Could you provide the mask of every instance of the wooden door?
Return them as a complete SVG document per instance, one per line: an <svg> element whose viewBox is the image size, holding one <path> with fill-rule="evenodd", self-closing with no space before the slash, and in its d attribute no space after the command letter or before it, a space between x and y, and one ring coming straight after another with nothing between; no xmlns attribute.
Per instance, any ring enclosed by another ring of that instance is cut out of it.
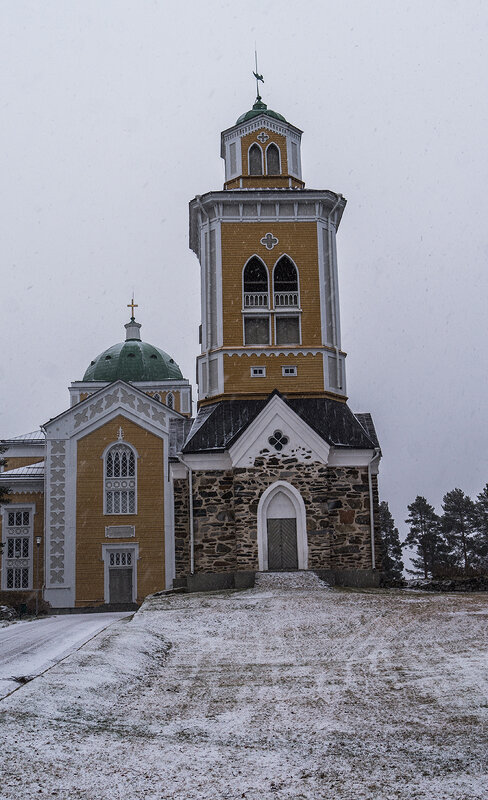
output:
<svg viewBox="0 0 488 800"><path fill-rule="evenodd" d="M298 569L298 563L296 523L296 518L284 518L280 519L268 519L267 524L268 546L268 569L284 571Z"/></svg>
<svg viewBox="0 0 488 800"><path fill-rule="evenodd" d="M109 602L112 604L133 603L133 574L132 567L129 568L111 568L109 571Z"/></svg>

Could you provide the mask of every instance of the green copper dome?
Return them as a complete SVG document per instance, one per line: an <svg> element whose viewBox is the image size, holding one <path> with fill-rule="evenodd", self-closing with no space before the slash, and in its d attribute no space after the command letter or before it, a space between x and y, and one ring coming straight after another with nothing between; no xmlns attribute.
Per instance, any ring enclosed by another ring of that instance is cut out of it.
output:
<svg viewBox="0 0 488 800"><path fill-rule="evenodd" d="M287 120L280 114L267 108L266 104L262 101L259 95L251 110L241 115L236 121L236 125L242 123L262 114L266 115L284 122Z"/></svg>
<svg viewBox="0 0 488 800"><path fill-rule="evenodd" d="M140 324L132 320L126 327L127 333L127 338L125 342L117 343L103 352L94 359L84 374L83 381L89 381L112 382L120 379L129 382L175 380L183 379L180 369L173 359L167 353L148 343L141 341L139 332Z"/></svg>

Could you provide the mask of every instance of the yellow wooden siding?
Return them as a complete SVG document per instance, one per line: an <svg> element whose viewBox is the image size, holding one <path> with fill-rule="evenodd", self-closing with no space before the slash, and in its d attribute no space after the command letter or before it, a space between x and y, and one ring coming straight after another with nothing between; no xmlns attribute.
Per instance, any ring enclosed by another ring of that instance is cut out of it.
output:
<svg viewBox="0 0 488 800"><path fill-rule="evenodd" d="M239 347L243 345L243 314L242 279L244 265L252 255L256 254L267 264L270 280L270 292L272 288L272 269L279 258L286 253L294 261L298 268L300 293L302 347L320 347L322 343L321 328L317 233L316 222L271 222L254 223L225 223L221 225L222 237L222 283L223 305L223 331L224 347ZM259 242L269 231L279 239L279 243L270 251Z"/></svg>
<svg viewBox="0 0 488 800"><path fill-rule="evenodd" d="M5 471L7 471L34 464L42 462L44 460L44 456L35 456L15 457L10 456L6 458L6 462Z"/></svg>
<svg viewBox="0 0 488 800"><path fill-rule="evenodd" d="M139 543L139 559L137 563L138 603L148 594L163 589L165 585L164 516L164 444L162 439L120 415L78 441L77 458L76 562L76 606L104 603L104 565L102 559L102 544ZM119 427L123 428L124 440L135 447L139 456L137 463L137 515L103 515L103 453L106 447L117 440ZM105 525L135 525L135 538L111 539L105 538Z"/></svg>
<svg viewBox="0 0 488 800"><path fill-rule="evenodd" d="M224 390L226 394L235 394L262 393L266 395L276 389L285 394L324 393L323 360L322 355L291 355L285 356L263 355L257 356L224 356ZM282 366L297 366L297 376L282 376ZM266 377L251 377L251 367L266 367Z"/></svg>

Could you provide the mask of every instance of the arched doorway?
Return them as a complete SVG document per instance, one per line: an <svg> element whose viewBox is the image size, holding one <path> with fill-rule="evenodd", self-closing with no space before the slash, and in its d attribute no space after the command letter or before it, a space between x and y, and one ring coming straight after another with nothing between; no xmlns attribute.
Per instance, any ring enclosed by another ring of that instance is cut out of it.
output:
<svg viewBox="0 0 488 800"><path fill-rule="evenodd" d="M307 569L308 562L305 507L300 493L290 484L284 481L278 481L267 488L260 499L258 507L258 547L259 567L260 571L273 570Z"/></svg>

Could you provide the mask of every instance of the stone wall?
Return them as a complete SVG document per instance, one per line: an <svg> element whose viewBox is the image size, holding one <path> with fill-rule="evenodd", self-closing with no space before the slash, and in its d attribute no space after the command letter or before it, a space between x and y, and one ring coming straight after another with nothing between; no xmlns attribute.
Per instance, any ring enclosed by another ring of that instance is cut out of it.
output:
<svg viewBox="0 0 488 800"><path fill-rule="evenodd" d="M307 520L308 552L308 567L313 570L334 569L371 569L371 556L368 477L367 468L349 468L329 467L320 463L302 464L293 458L272 457L257 459L252 467L227 471L193 472L194 537L195 573L249 571L258 570L257 511L260 498L267 487L278 480L287 481L299 491L304 501ZM181 577L189 572L188 484L186 480L176 480L175 485L175 524L176 576ZM381 549L379 532L377 478L373 475L373 497L375 516L376 568L381 569ZM329 505L336 500L338 508L329 509Z"/></svg>

